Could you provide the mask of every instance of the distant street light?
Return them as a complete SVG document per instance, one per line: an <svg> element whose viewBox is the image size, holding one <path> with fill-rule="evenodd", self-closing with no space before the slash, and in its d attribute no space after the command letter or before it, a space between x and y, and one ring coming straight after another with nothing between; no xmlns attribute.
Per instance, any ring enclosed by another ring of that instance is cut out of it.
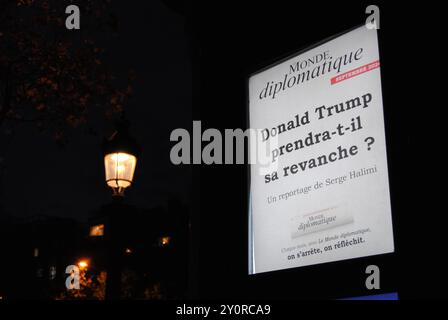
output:
<svg viewBox="0 0 448 320"><path fill-rule="evenodd" d="M88 265L88 261L84 259L82 261L81 259L78 263L78 265L81 270L83 269L87 269Z"/></svg>
<svg viewBox="0 0 448 320"><path fill-rule="evenodd" d="M132 185L137 161L137 156L139 152L139 147L134 139L128 133L129 123L122 117L116 124L116 131L107 139L103 143L103 147L105 171L106 184L113 189L113 195L122 197L124 194L124 190Z"/></svg>

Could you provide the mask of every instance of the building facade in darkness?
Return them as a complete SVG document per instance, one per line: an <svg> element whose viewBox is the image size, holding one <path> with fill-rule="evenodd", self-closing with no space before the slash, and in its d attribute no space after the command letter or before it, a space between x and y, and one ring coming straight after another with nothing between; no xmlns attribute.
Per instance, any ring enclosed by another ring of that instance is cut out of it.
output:
<svg viewBox="0 0 448 320"><path fill-rule="evenodd" d="M143 209L119 202L113 202L94 211L86 223L70 219L39 215L24 219L2 217L0 225L0 249L2 253L2 264L0 264L0 295L2 299L26 298L35 299L162 299L186 297L187 291L188 211L179 203L152 209ZM70 275L65 272L68 265L77 265L82 275L80 291L66 289L66 280Z"/></svg>

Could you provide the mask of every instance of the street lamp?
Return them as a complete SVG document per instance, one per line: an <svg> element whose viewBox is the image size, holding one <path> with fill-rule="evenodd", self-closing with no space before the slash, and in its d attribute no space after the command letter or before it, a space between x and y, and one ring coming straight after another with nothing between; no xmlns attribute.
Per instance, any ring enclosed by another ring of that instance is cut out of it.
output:
<svg viewBox="0 0 448 320"><path fill-rule="evenodd" d="M113 196L123 197L124 193L124 190L132 185L134 177L134 173L137 163L137 159L140 149L136 141L129 134L129 122L124 119L124 115L116 123L116 130L109 138L104 140L103 145L103 150L105 170L105 177L107 185L113 189Z"/></svg>
<svg viewBox="0 0 448 320"><path fill-rule="evenodd" d="M82 269L87 269L88 265L88 260L84 259L82 261L81 259L78 263L79 268Z"/></svg>
<svg viewBox="0 0 448 320"><path fill-rule="evenodd" d="M129 133L129 122L125 120L123 112L121 117L115 124L115 131L111 136L103 141L103 151L105 171L105 180L107 185L113 189L113 200L107 211L107 225L103 226L102 236L105 229L110 241L106 241L107 263L106 299L119 299L121 291L121 279L123 259L123 255L120 238L122 231L121 225L123 221L123 214L131 208L122 202L124 191L132 185L134 180L134 174L137 162L140 152L140 148L135 139L132 138Z"/></svg>

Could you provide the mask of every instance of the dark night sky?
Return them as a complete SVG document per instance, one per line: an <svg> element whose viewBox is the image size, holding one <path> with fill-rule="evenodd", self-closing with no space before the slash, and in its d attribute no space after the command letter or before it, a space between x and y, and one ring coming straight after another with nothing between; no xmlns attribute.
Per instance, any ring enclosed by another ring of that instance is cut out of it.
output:
<svg viewBox="0 0 448 320"><path fill-rule="evenodd" d="M131 6L128 1L118 1L113 11L118 15L119 33L106 39L104 44L107 54L107 60L113 73L127 78L127 69L134 69L137 74L137 81L134 87L134 94L126 114L131 123L131 134L138 139L143 151L137 165L134 187L127 191L128 201L143 208L165 203L168 198L173 196L188 204L191 185L191 169L187 166L172 166L169 160L170 143L169 136L174 128L191 126L191 66L187 39L184 29L184 18L158 1L133 1ZM38 133L34 127L23 125L16 130L11 140L2 149L3 167L2 189L0 202L8 214L19 217L37 214L44 214L85 220L91 211L111 200L111 190L105 185L103 161L100 146L103 136L111 133L111 125L95 119L99 136L87 135L82 129L73 131L69 144L63 149L58 148L48 135Z"/></svg>

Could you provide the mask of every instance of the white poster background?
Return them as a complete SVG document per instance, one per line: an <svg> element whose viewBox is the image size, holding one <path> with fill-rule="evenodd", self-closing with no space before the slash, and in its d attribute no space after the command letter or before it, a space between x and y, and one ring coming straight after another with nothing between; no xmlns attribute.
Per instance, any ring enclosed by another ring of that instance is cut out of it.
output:
<svg viewBox="0 0 448 320"><path fill-rule="evenodd" d="M271 81L282 81L285 74L289 74L290 65L326 51L334 58L363 47L361 58L342 68L340 74L379 60L377 32L362 26L343 35L254 75L249 78L249 115L250 127L258 129L271 128L292 120L296 114L302 115L309 110L310 124L277 135L280 146L304 137L310 132L334 131L338 124L349 125L352 118L360 116L363 128L359 131L347 133L343 136L334 136L330 140L285 154L278 158L278 180L266 184L264 175L260 173L260 164L251 165L249 220L249 265L251 274L354 258L394 252L389 189L380 72L380 67L335 84L329 80L339 74L333 71L281 91L275 98L259 98L261 90ZM284 178L282 172L283 167L336 151L338 145L348 149L355 144L359 148L356 155L318 167L302 171ZM372 94L372 100L367 108L358 107L330 117L319 120L314 111L316 107L334 105L367 93ZM306 223L309 216L314 214L337 219L328 225L316 227L306 231L297 229L301 222ZM268 197L280 195L305 186L312 186L309 194L299 194L284 200L268 203ZM343 247L335 248L341 240L352 240L362 236L364 242ZM325 179L347 176L346 182L326 186ZM372 170L376 171L353 179L349 178L352 171ZM375 141L368 152L366 137L373 137ZM303 256L303 252L316 249L322 252ZM314 190L314 185L319 181L324 183L322 188Z"/></svg>

